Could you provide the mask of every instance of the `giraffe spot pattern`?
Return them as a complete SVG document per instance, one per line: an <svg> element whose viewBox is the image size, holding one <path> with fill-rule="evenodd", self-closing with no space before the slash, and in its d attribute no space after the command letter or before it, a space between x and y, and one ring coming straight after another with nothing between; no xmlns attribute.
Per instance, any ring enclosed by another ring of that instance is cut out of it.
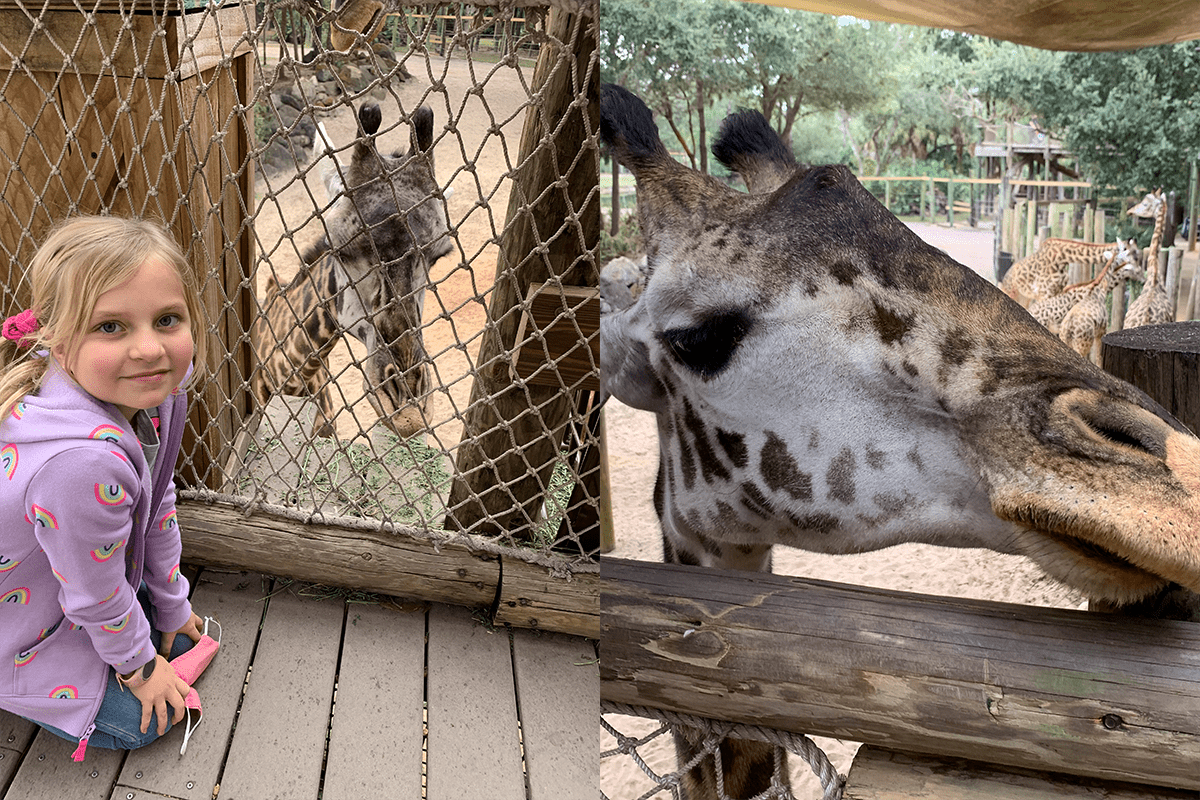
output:
<svg viewBox="0 0 1200 800"><path fill-rule="evenodd" d="M783 491L798 501L812 501L812 476L800 470L796 461L787 450L786 443L773 432L768 431L766 440L760 452L760 473L767 487L774 491Z"/></svg>
<svg viewBox="0 0 1200 800"><path fill-rule="evenodd" d="M718 427L716 435L718 443L732 464L737 469L744 469L748 463L748 449L745 443L745 438L743 434L726 431Z"/></svg>
<svg viewBox="0 0 1200 800"><path fill-rule="evenodd" d="M883 306L877 300L872 299L874 314L872 318L872 323L882 342L887 346L901 342L904 337L912 328L912 316L905 317Z"/></svg>
<svg viewBox="0 0 1200 800"><path fill-rule="evenodd" d="M683 400L684 405L683 424L687 431L691 432L696 455L704 482L710 484L715 480L727 481L731 480L731 476L709 441L706 426L685 396Z"/></svg>
<svg viewBox="0 0 1200 800"><path fill-rule="evenodd" d="M856 460L849 448L844 448L830 463L826 475L826 479L828 487L828 498L848 505L854 502L856 494L855 476L857 468Z"/></svg>

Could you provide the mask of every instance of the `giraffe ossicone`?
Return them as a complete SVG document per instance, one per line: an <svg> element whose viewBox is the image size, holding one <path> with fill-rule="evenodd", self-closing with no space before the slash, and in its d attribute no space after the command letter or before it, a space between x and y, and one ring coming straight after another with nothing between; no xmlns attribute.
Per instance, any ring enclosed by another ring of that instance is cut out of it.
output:
<svg viewBox="0 0 1200 800"><path fill-rule="evenodd" d="M1174 582L1200 592L1200 441L1139 390L1099 370L1048 332L1004 293L919 238L878 203L844 167L787 168L776 149L754 149L753 125L769 130L765 119L749 117L721 134L750 168L749 194L738 192L671 159L643 102L619 87L605 86L601 95L601 136L637 179L638 213L647 248L646 285L629 304L611 307L601 320L601 371L604 388L623 402L656 413L661 458L655 498L670 562L769 570L771 545L783 544L826 553L860 552L915 541L1024 554L1057 579L1096 598L1120 604L1137 600Z"/></svg>

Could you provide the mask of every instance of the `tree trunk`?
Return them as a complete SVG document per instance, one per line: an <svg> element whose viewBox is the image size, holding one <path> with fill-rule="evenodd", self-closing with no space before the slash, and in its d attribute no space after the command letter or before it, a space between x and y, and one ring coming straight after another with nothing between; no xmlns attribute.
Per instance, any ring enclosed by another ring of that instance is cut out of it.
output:
<svg viewBox="0 0 1200 800"><path fill-rule="evenodd" d="M566 285L596 285L595 265L589 255L599 238L598 155L593 137L598 127L598 71L594 60L599 4L592 2L586 14L571 14L552 8L547 42L543 44L532 82L541 101L527 110L520 148L520 169L512 188L485 333L476 363L477 367L447 509L447 528L524 539L530 537L574 407L572 395L559 389L513 385L510 369L525 291L534 282L559 281ZM565 176L565 186L554 186Z"/></svg>

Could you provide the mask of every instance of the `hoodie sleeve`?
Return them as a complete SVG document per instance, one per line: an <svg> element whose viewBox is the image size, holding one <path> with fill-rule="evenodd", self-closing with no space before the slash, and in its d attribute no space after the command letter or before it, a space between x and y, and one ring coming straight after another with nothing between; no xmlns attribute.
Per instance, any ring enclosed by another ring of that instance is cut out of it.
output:
<svg viewBox="0 0 1200 800"><path fill-rule="evenodd" d="M147 530L143 579L149 588L155 617L154 623L160 631L171 632L180 629L190 618L192 610L188 597L189 583L180 571L181 551L181 542L175 506L175 491L173 481L167 488L161 503Z"/></svg>
<svg viewBox="0 0 1200 800"><path fill-rule="evenodd" d="M132 517L140 484L134 469L120 454L90 448L73 448L49 459L30 482L26 494L28 519L60 585L59 595L66 618L85 629L101 659L121 672L130 672L154 658L149 623L126 576L127 546L132 529Z"/></svg>

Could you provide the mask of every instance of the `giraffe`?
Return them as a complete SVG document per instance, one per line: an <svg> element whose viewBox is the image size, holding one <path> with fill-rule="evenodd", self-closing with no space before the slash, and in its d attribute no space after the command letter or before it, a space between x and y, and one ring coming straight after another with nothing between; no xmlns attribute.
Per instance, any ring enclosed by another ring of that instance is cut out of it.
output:
<svg viewBox="0 0 1200 800"><path fill-rule="evenodd" d="M379 152L374 139L383 117L377 104L364 104L357 113L360 129L348 166L337 165L337 178L326 177L326 185L338 193L326 217L326 235L302 255L303 265L295 278L282 289L268 281L269 298L251 333L261 366L255 381L255 394L263 404L275 392L317 397L319 410L314 435L332 435L332 403L324 360L336 336L346 332L365 344L369 356L363 366L365 394L383 423L404 438L426 429L423 407L429 388L428 365L421 332L423 297L431 264L452 250L444 207L433 171L433 112L425 106L412 115L413 147L388 156Z"/></svg>
<svg viewBox="0 0 1200 800"><path fill-rule="evenodd" d="M1140 268L1134 263L1128 261L1117 266L1122 256L1117 253L1109 262L1095 280L1078 288L1083 296L1064 316L1057 331L1060 338L1077 352L1099 365L1101 340L1107 329L1109 316L1105 299L1120 281L1140 273Z"/></svg>
<svg viewBox="0 0 1200 800"><path fill-rule="evenodd" d="M1089 281L1068 287L1058 294L1031 303L1028 309L1029 313L1052 333L1061 334L1060 326L1065 316L1087 296L1096 281ZM1108 274L1112 284L1108 286L1108 291L1112 291L1116 284L1122 278L1129 280L1141 281L1145 280L1145 274L1139 265L1136 247L1119 251L1114 257L1120 265L1115 271L1110 270Z"/></svg>
<svg viewBox="0 0 1200 800"><path fill-rule="evenodd" d="M1147 250L1148 276L1141 293L1129 306L1125 319L1125 327L1130 328L1153 324L1161 324L1175 321L1173 308L1165 287L1165 278L1159 268L1159 251L1164 230L1167 205L1161 189L1154 193L1147 194L1139 204L1130 209L1127 213L1142 216L1154 216L1155 222L1152 237Z"/></svg>
<svg viewBox="0 0 1200 800"><path fill-rule="evenodd" d="M634 299L624 272L611 282L602 272L601 375L603 389L625 404L656 413L660 462L654 493L666 561L687 565L769 571L775 543L828 553L863 552L903 542L923 542L1025 554L1053 577L1099 599L1128 603L1173 583L1200 590L1200 441L1139 391L1078 356L993 285L921 240L882 206L841 165L794 169L784 183L768 178L777 169L746 169L748 195L673 161L660 139L649 108L620 86L601 89L600 137L636 178L639 222L648 248L644 286ZM772 748L732 739L722 743L720 760L700 754L687 730L675 738L689 800L711 799L719 779L732 798L750 797L771 785ZM778 160L777 149L760 147L770 127L760 115L741 116L717 135L732 165Z"/></svg>
<svg viewBox="0 0 1200 800"><path fill-rule="evenodd" d="M1060 293L1067 286L1069 264L1076 263L1086 266L1104 264L1115 251L1133 250L1133 256L1137 258L1136 245L1132 240L1127 243L1120 239L1112 243L1094 243L1058 238L1047 238L1035 252L1013 265L1001 280L1000 287L1011 297L1027 307Z"/></svg>

